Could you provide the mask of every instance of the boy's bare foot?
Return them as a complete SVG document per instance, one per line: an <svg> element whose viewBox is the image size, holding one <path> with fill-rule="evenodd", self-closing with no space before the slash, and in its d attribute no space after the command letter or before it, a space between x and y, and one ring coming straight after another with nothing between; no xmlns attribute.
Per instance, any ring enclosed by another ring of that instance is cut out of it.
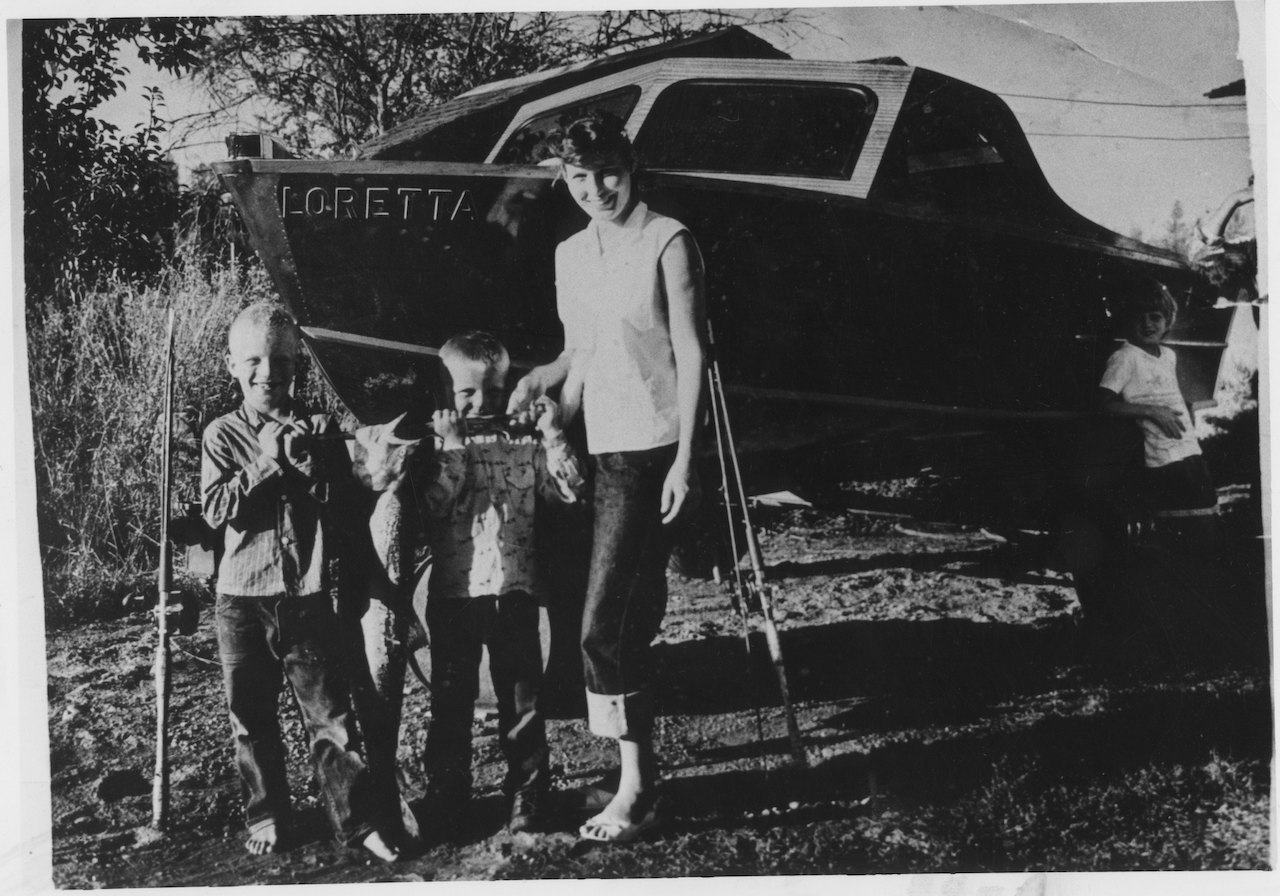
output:
<svg viewBox="0 0 1280 896"><path fill-rule="evenodd" d="M279 830L275 821L267 821L258 824L250 830L250 835L245 844L249 853L255 855L262 855L275 852L279 842Z"/></svg>
<svg viewBox="0 0 1280 896"><path fill-rule="evenodd" d="M399 850L388 844L379 832L372 830L361 842L361 847L379 860L389 863L396 862L400 857Z"/></svg>

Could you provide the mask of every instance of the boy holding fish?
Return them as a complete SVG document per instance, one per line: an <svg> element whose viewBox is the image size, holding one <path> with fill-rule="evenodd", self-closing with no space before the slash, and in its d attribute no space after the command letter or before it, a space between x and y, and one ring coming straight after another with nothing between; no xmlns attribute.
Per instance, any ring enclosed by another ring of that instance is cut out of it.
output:
<svg viewBox="0 0 1280 896"><path fill-rule="evenodd" d="M259 854L277 851L286 832L291 806L278 714L278 699L282 674L292 688L309 739L311 756L330 822L341 843L362 849L387 862L400 856L374 825L367 769L352 718L348 682L341 668L338 628L327 586L326 566L331 552L325 540L343 491L352 482L346 450L335 438L336 424L328 415L304 415L292 397L293 380L301 343L295 323L281 307L259 302L240 312L228 333L227 368L243 392L242 406L210 423L203 436L201 487L204 519L223 538L224 550L218 567L216 627L238 767L246 800L249 852Z"/></svg>
<svg viewBox="0 0 1280 896"><path fill-rule="evenodd" d="M432 423L436 438L436 473L422 498L433 559L426 613L432 653L432 701L425 760L432 817L451 820L466 805L471 785L471 728L482 647L487 646L499 714L499 740L509 767L503 789L511 799L510 831L534 831L543 823L548 789L548 756L544 720L537 703L543 673L535 581L534 534L536 498L575 504L583 497L584 482L575 454L565 438L556 404L544 396L513 420L510 428L491 425L504 404L510 359L504 345L489 333L471 330L446 341L439 356L447 373L452 406L434 412Z"/></svg>

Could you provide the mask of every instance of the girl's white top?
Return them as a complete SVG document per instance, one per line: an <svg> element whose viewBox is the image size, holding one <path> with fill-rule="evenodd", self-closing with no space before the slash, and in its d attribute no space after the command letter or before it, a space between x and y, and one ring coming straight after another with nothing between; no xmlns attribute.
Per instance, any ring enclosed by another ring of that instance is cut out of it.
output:
<svg viewBox="0 0 1280 896"><path fill-rule="evenodd" d="M1175 412L1186 428L1181 438L1168 438L1152 420L1139 420L1144 436L1145 466L1160 467L1202 452L1194 435L1191 415L1178 385L1176 370L1176 355L1172 349L1161 345L1159 358L1126 341L1109 359L1099 385L1119 395L1125 402L1163 406Z"/></svg>
<svg viewBox="0 0 1280 896"><path fill-rule="evenodd" d="M669 327L668 305L659 264L660 255L673 238L687 229L677 221L651 211L644 202L638 202L626 219L618 225L590 222L585 229L563 241L556 250L557 308L564 328L566 349L574 352L573 364L584 380L583 403L589 450L592 454L651 449L678 442L679 432L676 367Z"/></svg>

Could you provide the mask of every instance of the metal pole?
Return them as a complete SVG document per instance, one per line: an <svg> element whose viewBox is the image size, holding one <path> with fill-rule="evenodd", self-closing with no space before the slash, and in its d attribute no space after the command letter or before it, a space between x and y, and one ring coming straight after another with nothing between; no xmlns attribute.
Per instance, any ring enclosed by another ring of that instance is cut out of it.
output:
<svg viewBox="0 0 1280 896"><path fill-rule="evenodd" d="M750 516L745 488L735 445L716 353L714 333L708 321L708 335L710 350L710 372L713 394L713 407L718 405L728 457L732 464L735 488L740 505L751 566L754 589L760 604L766 642L779 684L783 705L792 757L797 764L807 764L798 726L790 696L781 644L774 619L769 588L765 581L761 554L757 537Z"/></svg>
<svg viewBox="0 0 1280 896"><path fill-rule="evenodd" d="M172 473L171 468L172 413L174 376L174 310L169 308L164 369L164 385L162 414L159 563L157 577L158 602L156 610L158 634L154 670L156 697L156 754L152 793L152 827L163 832L167 826L169 803L168 734L168 714L170 655L168 620L168 600L172 586L171 554L169 538L169 523Z"/></svg>
<svg viewBox="0 0 1280 896"><path fill-rule="evenodd" d="M739 552L729 484L728 469L722 430L722 419L720 397L717 393L716 383L710 367L708 367L708 380L718 459L721 475L721 489L730 545L733 581L730 587L733 607L740 619L748 675L751 671L751 632L748 603L745 598L747 589L739 563ZM758 739L762 744L764 740L763 722L759 705L753 699Z"/></svg>

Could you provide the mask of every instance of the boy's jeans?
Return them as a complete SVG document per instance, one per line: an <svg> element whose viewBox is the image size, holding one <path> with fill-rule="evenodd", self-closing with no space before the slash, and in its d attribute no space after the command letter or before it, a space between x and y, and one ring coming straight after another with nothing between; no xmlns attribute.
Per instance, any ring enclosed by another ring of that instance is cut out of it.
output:
<svg viewBox="0 0 1280 896"><path fill-rule="evenodd" d="M675 444L650 450L597 455L592 556L582 627L582 645L590 731L596 734L621 739L634 739L651 734L654 714L649 688L651 643L659 632L667 601L666 566L672 540L668 528L663 525L660 507L663 484L678 448Z"/></svg>
<svg viewBox="0 0 1280 896"><path fill-rule="evenodd" d="M246 797L247 822L251 832L269 821L283 822L290 812L290 796L278 715L281 671L291 686L308 735L315 774L322 790L328 818L339 840L345 844L357 843L372 830L370 807L356 804L367 797L366 770L353 724L346 678L342 671L336 619L328 595L252 597L219 594L216 608L217 634L238 767Z"/></svg>
<svg viewBox="0 0 1280 896"><path fill-rule="evenodd" d="M479 685L478 676L482 645L488 647L492 682L498 703L499 743L509 766L502 790L507 794L548 788L548 754L544 718L536 704L543 677L538 600L525 592L514 592L503 595L473 598L429 597L426 612L430 640L432 693L425 761L430 796L441 802L460 803L470 795L472 724Z"/></svg>

